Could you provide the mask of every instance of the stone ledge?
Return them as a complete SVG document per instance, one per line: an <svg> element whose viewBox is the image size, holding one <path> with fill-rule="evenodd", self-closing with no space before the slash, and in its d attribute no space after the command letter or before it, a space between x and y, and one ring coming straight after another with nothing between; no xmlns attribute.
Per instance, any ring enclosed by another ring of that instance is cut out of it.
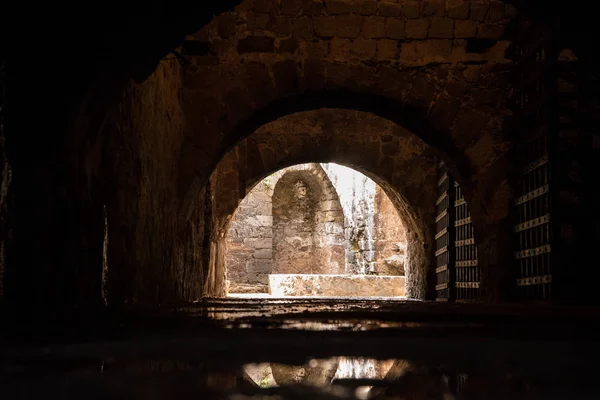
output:
<svg viewBox="0 0 600 400"><path fill-rule="evenodd" d="M241 284L233 282L226 280L227 293L243 294L267 293L268 289L267 285L261 284Z"/></svg>
<svg viewBox="0 0 600 400"><path fill-rule="evenodd" d="M342 274L336 275L305 274L269 274L269 294L276 297L291 296L329 296L384 297L400 297L405 295L405 276L397 276L359 275Z"/></svg>

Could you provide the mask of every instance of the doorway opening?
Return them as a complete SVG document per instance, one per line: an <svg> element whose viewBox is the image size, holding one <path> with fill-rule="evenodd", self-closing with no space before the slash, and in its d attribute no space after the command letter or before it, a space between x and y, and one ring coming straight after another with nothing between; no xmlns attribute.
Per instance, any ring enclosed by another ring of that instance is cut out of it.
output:
<svg viewBox="0 0 600 400"><path fill-rule="evenodd" d="M365 175L353 169L333 163L307 163L282 169L268 176L256 184L240 203L230 222L225 239L226 284L228 297L370 297L405 298L404 282L408 255L405 226L392 202L381 187Z"/></svg>

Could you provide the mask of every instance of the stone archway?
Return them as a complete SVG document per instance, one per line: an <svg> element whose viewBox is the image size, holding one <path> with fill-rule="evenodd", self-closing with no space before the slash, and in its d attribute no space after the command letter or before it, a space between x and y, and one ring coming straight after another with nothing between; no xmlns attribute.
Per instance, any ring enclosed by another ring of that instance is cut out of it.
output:
<svg viewBox="0 0 600 400"><path fill-rule="evenodd" d="M21 62L12 71L19 71L21 76L13 75L13 121L7 132L7 147L15 172L15 208L10 211L19 222L14 253L21 265L12 265L7 272L8 285L15 288L10 295L14 304L28 304L31 311L53 298L58 306L94 305L99 300L94 287L98 277L100 251L90 251L89 243L99 240L102 224L100 193L88 193L98 177L89 175L90 165L95 158L97 133L110 106L123 91L129 77L135 76L140 83L153 71L160 58L180 43L184 34L199 29L214 15L219 15L218 22L211 23L224 35L213 41L217 50L221 40L229 41L233 25L237 34L237 20L229 13L220 15L240 1L222 1L191 5L170 1L147 9L143 17L129 18L140 13L137 3L115 11L108 5L102 5L110 14L96 22L53 15L52 24L36 24L40 32L61 25L77 28L52 32L62 40L53 40L59 47L46 48L48 56L59 53L65 55L52 64L49 74L60 78L49 80L30 72L36 57L20 57ZM392 15L402 16L407 27L411 9L415 14L444 18L468 11L463 21L466 25L480 15L482 25L497 18L498 11L508 12L511 8L498 1L473 1L482 13L475 13L469 1L454 0L445 2L408 1L405 8L398 2L378 2L378 17L384 4ZM302 24L310 14L308 9L298 12L299 2L260 1L242 3L234 10L249 17L239 20L249 24L251 12L254 29L261 31L261 24L271 24L270 11L274 11L275 22L290 22L282 25L284 33L289 26L289 38L273 40L279 50L294 49L294 39L303 37ZM581 49L589 44L579 30L567 27L593 27L594 12L586 13L585 7L535 7L536 2L519 2L511 0L506 4L516 4L538 22L549 23L567 40ZM186 241L179 232L196 231L194 223L183 222L174 228L162 221L174 221L183 201L178 197L176 204L163 207L166 218L160 218L151 230L168 232L168 241L161 237L140 245L136 242L148 229L129 226L122 228L129 233L121 251L123 257L135 259L135 249L147 246L163 249L181 246L189 250L196 240ZM124 279L127 302L134 298L133 292L148 292L147 299L195 298L201 294L200 285L180 291L175 283L168 289L157 290L164 277L153 273L150 282L134 289L136 279ZM488 168L473 179L481 188L478 192L483 204L494 197L494 189L504 178L497 172L509 163L503 160L494 168ZM347 19L347 13L374 17L370 2L335 1L327 2L302 2L316 7L317 13L328 3L338 3L338 13ZM163 268L165 262L171 265L180 264L184 250L178 249L171 254L159 254L157 261L142 260L144 271ZM481 212L491 215L504 212L499 201L491 205L480 205ZM168 197L175 197L191 188L188 175L179 188L169 189ZM198 217L197 208L204 207L203 196L195 196L199 206L185 207L187 216ZM131 186L113 189L118 195L129 190L136 195L140 194L139 182L130 182ZM189 272L166 267L168 280L176 280ZM493 217L483 216L484 230L489 228L500 234ZM29 149L33 132L43 132L33 138L39 143L37 152L17 150ZM320 69L317 59L313 66L314 75L328 77L327 69ZM151 192L163 187L161 178L152 177ZM153 218L141 212L133 220L133 225ZM208 176L210 166L185 174ZM67 193L72 202L65 207L65 199L52 191ZM153 116L157 121L169 113L159 109ZM36 108L44 117L32 119L29 112ZM65 155L68 160L56 167L57 155ZM44 205L30 199L38 198L41 192L47 200ZM127 207L114 213L116 219L129 212ZM138 117L125 113L120 118L129 121ZM493 249L498 243L492 237L486 247ZM32 275L44 277L39 283L28 279ZM209 54L201 63L215 63ZM452 40L452 51L463 48ZM510 199L503 186L501 199ZM18 107L25 111L15 116L14 110ZM70 51L74 46L84 50L74 53ZM164 164L158 163L152 167L161 170ZM319 46L315 44L313 54L318 54ZM54 232L54 238L47 238L47 232ZM442 8L434 5L446 3L441 17ZM26 96L34 91L42 96ZM82 284L81 280L90 280L91 285ZM460 22L458 18L454 23L455 31ZM201 268L196 262L191 271ZM292 16L299 17L296 21L288 21ZM20 102L26 97L34 102ZM145 137L146 131L141 129L140 136ZM124 274L135 276L135 270ZM485 139L479 146L487 146Z"/></svg>
<svg viewBox="0 0 600 400"><path fill-rule="evenodd" d="M428 276L433 255L432 227L434 223L435 201L436 171L435 152L420 139L388 120L369 113L337 109L323 109L289 115L264 125L226 154L211 178L214 198L215 238L222 237L226 223L249 188L271 173L292 165L311 162L332 162L350 167L366 175L380 185L390 199L405 225L408 255L406 288L408 297L425 299ZM223 296L224 282L216 281L210 295ZM215 272L210 275L223 279L222 260L214 263ZM212 254L213 258L219 260L219 254Z"/></svg>
<svg viewBox="0 0 600 400"><path fill-rule="evenodd" d="M318 167L318 180L309 174L298 171L287 171L276 183L273 192L273 247L274 251L273 266L273 273L330 274L344 273L344 248L343 243L344 233L343 229L344 217L340 202L325 173Z"/></svg>
<svg viewBox="0 0 600 400"><path fill-rule="evenodd" d="M230 291L237 292L266 292L268 275L272 273L293 273L336 274L344 272L344 216L337 193L323 169L317 164L304 164L280 170L257 183L240 202L227 225L226 233L223 239L225 243L224 267L227 271L227 279Z"/></svg>

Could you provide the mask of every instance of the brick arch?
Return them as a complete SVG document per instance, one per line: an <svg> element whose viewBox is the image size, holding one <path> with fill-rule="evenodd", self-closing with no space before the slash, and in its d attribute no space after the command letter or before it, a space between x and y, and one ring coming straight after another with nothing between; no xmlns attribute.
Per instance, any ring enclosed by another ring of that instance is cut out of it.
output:
<svg viewBox="0 0 600 400"><path fill-rule="evenodd" d="M221 221L235 210L238 200L244 197L245 188L249 188L269 174L291 165L314 162L332 162L352 168L363 173L380 185L395 206L408 231L407 238L409 258L406 283L408 295L417 298L425 297L433 239L431 229L434 222L436 171L433 150L414 135L390 121L370 113L338 109L323 109L292 114L264 125L226 154L214 173L219 178L214 202L222 206L215 217Z"/></svg>

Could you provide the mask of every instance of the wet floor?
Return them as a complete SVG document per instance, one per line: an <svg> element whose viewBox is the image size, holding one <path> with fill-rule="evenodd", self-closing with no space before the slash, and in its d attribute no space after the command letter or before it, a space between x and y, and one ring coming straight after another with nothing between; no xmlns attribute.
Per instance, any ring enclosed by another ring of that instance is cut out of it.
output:
<svg viewBox="0 0 600 400"><path fill-rule="evenodd" d="M600 398L596 383L600 353L598 318L600 312L595 309L500 307L460 304L441 304L379 299L217 299L156 310L138 310L105 329L108 333L84 339L56 341L33 346L6 341L2 348L0 381L2 398L44 398L48 397L105 399L114 398L145 399L207 398L222 399L266 398L275 399L493 399Z"/></svg>

